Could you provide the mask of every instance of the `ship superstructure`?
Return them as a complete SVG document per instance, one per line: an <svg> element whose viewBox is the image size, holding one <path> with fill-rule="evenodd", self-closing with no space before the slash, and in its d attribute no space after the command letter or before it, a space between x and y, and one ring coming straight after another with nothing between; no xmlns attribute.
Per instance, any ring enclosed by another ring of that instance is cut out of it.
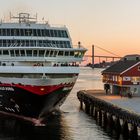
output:
<svg viewBox="0 0 140 140"><path fill-rule="evenodd" d="M86 49L82 47L80 43L78 44L77 48L73 48L71 39L68 30L65 26L59 27L54 27L47 23L37 23L37 18L31 18L28 13L19 13L18 17L11 17L18 20L20 22L4 23L0 22L0 112L5 112L12 115L16 114L18 116L38 118L44 116L60 106L62 104L74 85L78 76L79 72L79 62L81 62L85 52L86 52Z"/></svg>

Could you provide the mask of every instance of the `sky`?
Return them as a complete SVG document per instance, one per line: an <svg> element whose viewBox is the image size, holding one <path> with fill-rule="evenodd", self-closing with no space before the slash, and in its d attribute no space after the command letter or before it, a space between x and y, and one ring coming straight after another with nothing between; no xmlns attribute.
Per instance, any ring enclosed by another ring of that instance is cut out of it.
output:
<svg viewBox="0 0 140 140"><path fill-rule="evenodd" d="M15 15L20 12L28 12L32 14L38 14L38 19L40 20L43 18L51 24L60 25L66 25L69 30L74 46L75 44L76 46L79 40L83 46L88 49L87 54L91 54L91 46L94 45L95 47L95 55L112 55L108 53L97 48L99 47L103 48L112 52L119 56L123 56L129 54L140 54L140 0L0 0L0 15L1 19L8 19L10 12Z"/></svg>

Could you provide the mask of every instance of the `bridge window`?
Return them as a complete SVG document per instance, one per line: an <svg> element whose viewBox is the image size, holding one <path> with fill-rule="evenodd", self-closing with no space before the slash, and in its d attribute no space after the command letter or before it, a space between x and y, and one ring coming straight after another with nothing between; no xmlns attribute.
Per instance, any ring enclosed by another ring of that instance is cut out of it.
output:
<svg viewBox="0 0 140 140"><path fill-rule="evenodd" d="M79 52L78 55L80 57L82 57L82 52Z"/></svg>
<svg viewBox="0 0 140 140"><path fill-rule="evenodd" d="M10 52L11 56L15 56L14 51L15 50L10 50Z"/></svg>
<svg viewBox="0 0 140 140"><path fill-rule="evenodd" d="M20 56L19 50L15 50L15 54L16 56Z"/></svg>
<svg viewBox="0 0 140 140"><path fill-rule="evenodd" d="M63 56L63 51L59 51L58 54L59 56Z"/></svg>
<svg viewBox="0 0 140 140"><path fill-rule="evenodd" d="M9 51L7 50L3 50L3 55L9 55Z"/></svg>
<svg viewBox="0 0 140 140"><path fill-rule="evenodd" d="M6 29L2 29L2 35L5 36L6 36Z"/></svg>
<svg viewBox="0 0 140 140"><path fill-rule="evenodd" d="M67 50L65 53L65 56L69 56L69 52Z"/></svg>
<svg viewBox="0 0 140 140"><path fill-rule="evenodd" d="M32 34L32 30L30 29L25 29L25 36L31 36Z"/></svg>
<svg viewBox="0 0 140 140"><path fill-rule="evenodd" d="M37 36L37 30L35 29L33 29L32 35L35 36Z"/></svg>
<svg viewBox="0 0 140 140"><path fill-rule="evenodd" d="M32 56L32 50L26 50L27 57L28 56Z"/></svg>
<svg viewBox="0 0 140 140"><path fill-rule="evenodd" d="M53 37L54 37L54 35L53 30L50 30L50 36Z"/></svg>
<svg viewBox="0 0 140 140"><path fill-rule="evenodd" d="M57 53L57 51L54 51L54 57L56 57Z"/></svg>
<svg viewBox="0 0 140 140"><path fill-rule="evenodd" d="M67 38L68 37L67 32L63 30L62 32L61 30L61 33L62 37Z"/></svg>
<svg viewBox="0 0 140 140"><path fill-rule="evenodd" d="M20 36L20 29L16 29L15 31L15 35L18 36Z"/></svg>
<svg viewBox="0 0 140 140"><path fill-rule="evenodd" d="M4 47L6 46L6 40L1 40L4 42L2 42Z"/></svg>
<svg viewBox="0 0 140 140"><path fill-rule="evenodd" d="M43 29L41 30L42 36L45 36L45 30Z"/></svg>
<svg viewBox="0 0 140 140"><path fill-rule="evenodd" d="M25 29L20 29L21 36L25 36Z"/></svg>
<svg viewBox="0 0 140 140"><path fill-rule="evenodd" d="M41 36L41 30L39 28L37 31L38 36Z"/></svg>
<svg viewBox="0 0 140 140"><path fill-rule="evenodd" d="M79 53L76 51L75 53L74 51L74 56L77 57L78 57Z"/></svg>
<svg viewBox="0 0 140 140"><path fill-rule="evenodd" d="M15 30L13 29L11 29L11 36L15 36Z"/></svg>
<svg viewBox="0 0 140 140"><path fill-rule="evenodd" d="M55 30L54 31L54 36L57 37L58 37L57 32L59 31Z"/></svg>
<svg viewBox="0 0 140 140"><path fill-rule="evenodd" d="M45 30L45 35L49 37L50 35L49 30Z"/></svg>
<svg viewBox="0 0 140 140"><path fill-rule="evenodd" d="M25 56L25 50L20 50L20 52L21 56Z"/></svg>
<svg viewBox="0 0 140 140"><path fill-rule="evenodd" d="M37 56L37 50L33 50L33 56Z"/></svg>
<svg viewBox="0 0 140 140"><path fill-rule="evenodd" d="M49 50L47 50L45 55L46 57L49 56Z"/></svg>
<svg viewBox="0 0 140 140"><path fill-rule="evenodd" d="M11 36L11 29L7 29L7 36Z"/></svg>
<svg viewBox="0 0 140 140"><path fill-rule="evenodd" d="M39 57L44 57L45 50L39 50Z"/></svg>
<svg viewBox="0 0 140 140"><path fill-rule="evenodd" d="M71 48L70 42L68 41L66 41L66 44L67 48Z"/></svg>
<svg viewBox="0 0 140 140"><path fill-rule="evenodd" d="M11 40L7 40L7 46L10 46L11 44Z"/></svg>
<svg viewBox="0 0 140 140"><path fill-rule="evenodd" d="M0 40L0 46L2 46L2 40Z"/></svg>
<svg viewBox="0 0 140 140"><path fill-rule="evenodd" d="M53 56L54 51L50 51L50 57L54 57Z"/></svg>
<svg viewBox="0 0 140 140"><path fill-rule="evenodd" d="M26 46L29 46L29 40L26 40Z"/></svg>
<svg viewBox="0 0 140 140"><path fill-rule="evenodd" d="M58 37L62 37L61 30L58 30Z"/></svg>
<svg viewBox="0 0 140 140"><path fill-rule="evenodd" d="M72 50L70 53L70 56L74 56L74 52Z"/></svg>

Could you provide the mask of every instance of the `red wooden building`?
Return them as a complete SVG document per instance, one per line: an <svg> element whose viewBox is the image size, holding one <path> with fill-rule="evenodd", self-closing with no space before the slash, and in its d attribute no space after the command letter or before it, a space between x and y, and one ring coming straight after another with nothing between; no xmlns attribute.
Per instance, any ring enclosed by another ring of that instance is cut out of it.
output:
<svg viewBox="0 0 140 140"><path fill-rule="evenodd" d="M109 84L111 88L110 92L113 94L120 94L125 95L129 93L137 95L140 95L140 55L127 55L119 61L114 64L108 68L103 71L102 72L103 78L103 82Z"/></svg>

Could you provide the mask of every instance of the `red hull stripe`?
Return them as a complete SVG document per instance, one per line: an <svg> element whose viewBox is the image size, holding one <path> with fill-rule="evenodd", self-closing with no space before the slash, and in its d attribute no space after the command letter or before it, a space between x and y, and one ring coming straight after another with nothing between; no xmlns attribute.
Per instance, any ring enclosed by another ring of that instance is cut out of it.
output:
<svg viewBox="0 0 140 140"><path fill-rule="evenodd" d="M44 86L36 86L28 85L14 84L6 84L2 83L1 82L0 87L8 87L19 88L30 92L34 94L41 95L48 94L57 90L61 88L68 87L73 87L74 83L66 84L52 85L48 86L50 85Z"/></svg>

